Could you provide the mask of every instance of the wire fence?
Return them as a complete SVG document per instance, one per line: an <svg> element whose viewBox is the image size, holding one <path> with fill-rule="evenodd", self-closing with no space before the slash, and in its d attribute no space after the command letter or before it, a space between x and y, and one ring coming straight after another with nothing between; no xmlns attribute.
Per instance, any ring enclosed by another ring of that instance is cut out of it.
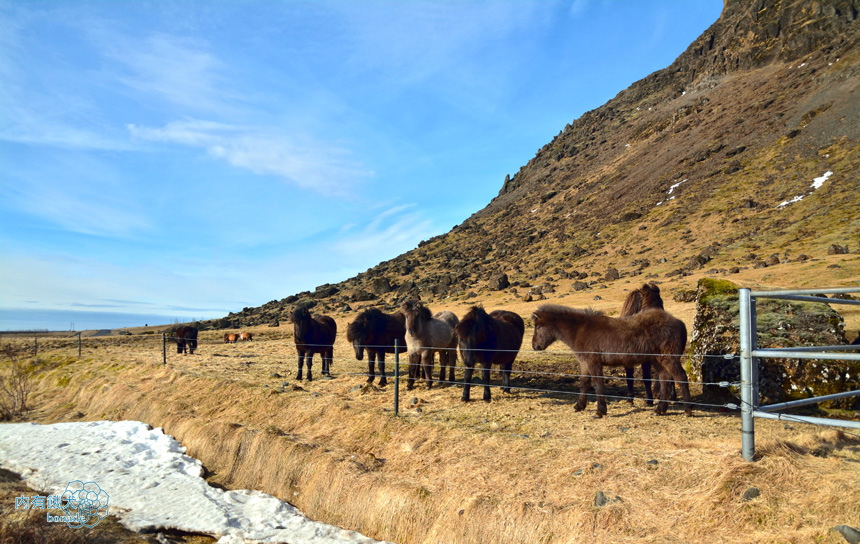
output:
<svg viewBox="0 0 860 544"><path fill-rule="evenodd" d="M519 353L511 373L510 391L554 397L571 397L583 394L592 400L599 395L591 390L581 393L578 382L585 378L604 381L609 388L601 397L613 401L642 401L644 396L632 396L619 390L625 385L609 385L628 380L621 367L605 367L606 375L595 375L580 373L576 355L595 354L599 352L576 352L566 348L541 351L526 348L510 351ZM49 355L59 353L69 356L95 355L106 349L115 349L138 354L147 361L168 364L175 357L184 357L176 352L176 337L167 333L119 336L103 336L83 337L78 333L62 337L45 335L29 338L16 338L12 341L20 354ZM253 365L286 369L286 380L296 367L295 342L291 335L282 333L267 338L259 334L252 340L228 343L220 336L210 334L196 339L195 357L203 355L233 362L239 366L249 368ZM362 349L386 350L384 374L376 361L371 375L367 352L363 361L355 359L352 345L337 344L330 365L333 377L360 377L378 380L384 376L390 385L398 378L403 382L413 365L414 382L423 388L420 363L410 363L404 346L397 346L402 352L395 358L393 345L364 345ZM744 405L739 396L743 381L708 382L691 380L671 381L675 385L685 384L693 388L712 386L725 389L737 402L715 403L667 399L668 404L687 405L698 410L738 414ZM476 364L470 386L502 389L501 376L504 371L498 367L489 368L490 382L485 384L481 375L484 367ZM432 379L434 385L461 387L466 386L464 374L469 368L463 364L455 364L451 367L462 379L438 379L441 366L435 361ZM721 358L729 364L739 364L740 354L697 355L697 357ZM604 355L635 355L644 359L667 355L652 353L600 353ZM637 374L635 382L661 383L660 377L646 379ZM434 348L435 351L454 351L462 363L461 348ZM321 369L320 356L314 355L313 360L317 369ZM323 348L329 345L301 344L306 347ZM668 355L687 358L690 353ZM792 420L791 416L779 414L783 420Z"/></svg>

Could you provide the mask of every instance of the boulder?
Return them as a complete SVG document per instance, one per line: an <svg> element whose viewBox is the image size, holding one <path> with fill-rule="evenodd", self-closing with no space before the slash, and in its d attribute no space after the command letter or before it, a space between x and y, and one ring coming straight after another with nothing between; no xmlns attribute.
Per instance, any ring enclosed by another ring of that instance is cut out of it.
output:
<svg viewBox="0 0 860 544"><path fill-rule="evenodd" d="M510 286L509 278L505 272L501 272L492 275L489 279L489 285L490 289L498 291L505 289Z"/></svg>
<svg viewBox="0 0 860 544"><path fill-rule="evenodd" d="M703 381L703 402L713 403L738 402L732 392L711 383L740 382L739 349L739 306L737 286L729 281L704 278L699 280L696 296L696 314L690 339L690 357L686 368L691 380ZM843 318L828 305L819 303L787 301L762 298L756 301L758 348L841 345L846 343ZM837 361L761 358L759 362L759 391L761 402L766 404L860 389L860 361ZM824 404L834 408L860 409L860 399L853 397Z"/></svg>

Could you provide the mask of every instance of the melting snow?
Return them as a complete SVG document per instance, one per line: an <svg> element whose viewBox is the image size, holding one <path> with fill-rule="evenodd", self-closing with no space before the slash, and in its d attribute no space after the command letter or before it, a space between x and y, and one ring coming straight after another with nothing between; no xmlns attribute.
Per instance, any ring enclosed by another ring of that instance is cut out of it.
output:
<svg viewBox="0 0 860 544"><path fill-rule="evenodd" d="M781 202L777 207L784 207L788 205L799 201L809 194L823 186L825 182L833 173L832 171L828 171L820 177L814 178L813 182L810 187L811 189L806 195L802 195L796 196L789 200Z"/></svg>
<svg viewBox="0 0 860 544"><path fill-rule="evenodd" d="M94 482L109 495L108 513L117 515L123 525L135 531L169 529L216 535L222 544L240 544L246 542L283 542L298 544L370 543L378 542L358 533L311 520L291 505L263 492L251 490L226 491L212 487L202 478L203 468L199 460L184 455L185 449L173 438L141 422L130 421L45 424L26 423L0 425L0 466L20 474L28 485L43 492L59 495L74 481Z"/></svg>

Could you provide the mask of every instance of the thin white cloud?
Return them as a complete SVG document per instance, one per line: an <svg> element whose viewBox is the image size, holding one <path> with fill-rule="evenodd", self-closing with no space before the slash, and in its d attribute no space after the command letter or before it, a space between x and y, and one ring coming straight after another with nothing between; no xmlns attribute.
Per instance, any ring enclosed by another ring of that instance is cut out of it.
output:
<svg viewBox="0 0 860 544"><path fill-rule="evenodd" d="M119 82L144 94L157 96L175 105L197 111L207 111L222 110L239 96L231 92L226 72L227 67L209 50L207 42L183 37L157 34L139 41L113 35L109 37L111 43L104 43L104 54L120 66L120 73L116 76Z"/></svg>
<svg viewBox="0 0 860 544"><path fill-rule="evenodd" d="M332 250L343 258L349 259L362 255L377 255L390 253L392 257L415 247L419 241L438 233L438 228L418 210L414 206L404 205L392 208L374 217L374 219L360 229L353 229L332 244Z"/></svg>
<svg viewBox="0 0 860 544"><path fill-rule="evenodd" d="M194 119L170 122L162 128L143 127L132 124L128 125L128 130L134 137L152 141L177 144L205 149L211 156L259 175L272 175L296 186L328 195L346 196L353 193L355 186L374 174L354 159L349 150L306 137L302 138L291 136L272 128L241 126Z"/></svg>

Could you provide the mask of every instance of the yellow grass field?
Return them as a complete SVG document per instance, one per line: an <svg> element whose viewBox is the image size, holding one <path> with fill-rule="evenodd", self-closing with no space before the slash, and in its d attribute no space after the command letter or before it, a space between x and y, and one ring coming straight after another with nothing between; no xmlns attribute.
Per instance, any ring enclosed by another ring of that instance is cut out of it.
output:
<svg viewBox="0 0 860 544"><path fill-rule="evenodd" d="M332 379L323 379L317 357L312 382L294 380L296 361L291 325L254 328L255 341L224 345L221 331L203 331L197 354L182 356L168 343L167 366L162 365L161 335L135 329L130 336L84 337L82 359L78 360L76 338L40 339L39 369L34 372L30 419L42 422L112 419L142 420L178 438L208 468L210 481L226 487L260 489L288 501L313 518L397 543L567 543L578 542L731 543L845 542L832 528L843 524L860 526L860 437L851 433L782 421L756 420L757 461L749 464L740 457L740 419L737 412L697 406L691 419L674 406L665 417L655 416L640 397L634 404L609 398L609 417L595 419L593 399L584 412L574 412L576 378L514 372L513 386L528 388L506 395L493 388L493 402L461 403L459 386L400 388L400 416L394 416L394 384L381 389L365 385L366 362L357 362L344 332L354 313L339 315ZM577 375L578 367L563 345L542 354L530 352L531 329L527 329L518 367ZM621 281L599 293L560 293L552 302L616 312L632 284ZM509 308L527 317L539 303L515 302L498 297L483 300L486 309ZM674 303L667 296L667 309L692 327L693 303ZM25 357L33 338L8 338ZM852 336L857 329L857 310L843 313ZM610 383L608 395L625 395L621 380ZM446 306L459 315L466 313L466 302ZM758 498L743 500L751 486L761 490ZM608 499L607 505L594 506L598 491ZM857 419L860 414L844 411L835 415ZM665 283L664 294L683 285ZM471 397L480 399L481 388L474 388ZM636 394L645 397L639 381Z"/></svg>

